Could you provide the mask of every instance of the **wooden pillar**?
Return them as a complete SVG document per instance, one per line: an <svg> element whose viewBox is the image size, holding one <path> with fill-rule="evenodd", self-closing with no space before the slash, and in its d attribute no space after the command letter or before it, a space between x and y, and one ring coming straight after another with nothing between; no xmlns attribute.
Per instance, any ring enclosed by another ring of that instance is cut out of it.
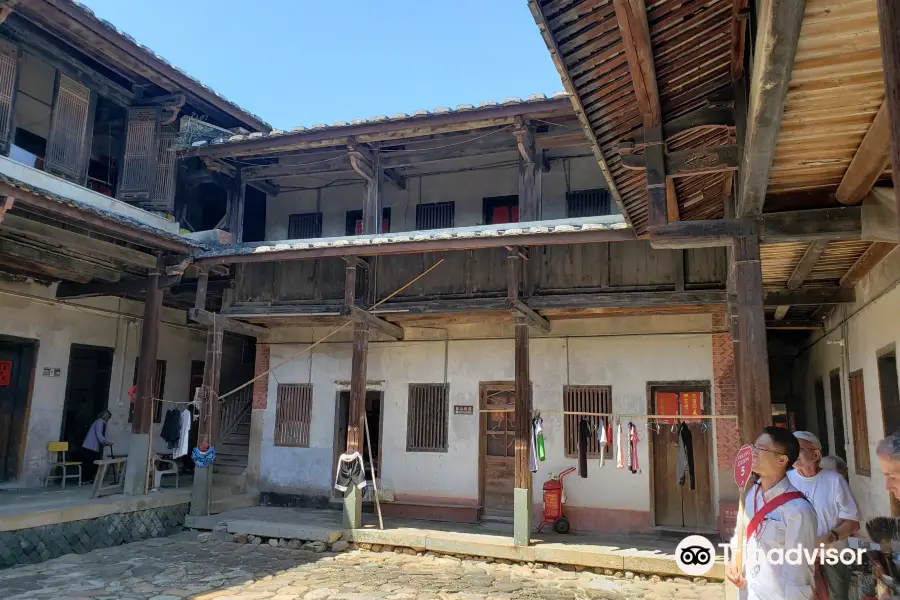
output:
<svg viewBox="0 0 900 600"><path fill-rule="evenodd" d="M883 67L885 80L885 103L888 108L890 121L891 159L895 198L900 216L900 4L895 0L878 0L877 4Z"/></svg>
<svg viewBox="0 0 900 600"><path fill-rule="evenodd" d="M757 236L735 237L733 251L735 287L736 292L739 348L737 357L739 386L738 422L742 444L753 443L762 428L772 423L771 397L761 269L759 243Z"/></svg>
<svg viewBox="0 0 900 600"><path fill-rule="evenodd" d="M652 227L666 225L668 221L668 213L667 188L665 164L665 149L661 124L648 122L645 118L645 160L648 195L648 225Z"/></svg>
<svg viewBox="0 0 900 600"><path fill-rule="evenodd" d="M234 190L228 192L231 200L231 209L229 213L229 230L233 235L236 243L241 243L243 240L243 234L245 207L246 186L242 177L242 169L241 165L235 165L235 181L236 185Z"/></svg>
<svg viewBox="0 0 900 600"><path fill-rule="evenodd" d="M145 296L135 395L134 408L126 471L124 494L129 495L142 495L146 493L146 487L149 474L149 458L154 405L153 392L153 383L156 367L160 317L163 294L159 286L159 274L158 270L149 274Z"/></svg>
<svg viewBox="0 0 900 600"><path fill-rule="evenodd" d="M543 151L536 147L535 138L535 129L520 120L515 134L520 155L519 160L519 222L528 222L540 220L541 216L542 174Z"/></svg>
<svg viewBox="0 0 900 600"><path fill-rule="evenodd" d="M201 402L198 429L198 447L205 442L214 447L218 430L219 402L219 385L221 373L223 342L223 330L221 325L213 320L213 326L208 330L203 377L203 382L200 397ZM195 468L190 511L192 515L210 515L212 476L213 464L207 467Z"/></svg>
<svg viewBox="0 0 900 600"><path fill-rule="evenodd" d="M203 267L199 267L197 281L197 288L195 298L194 308L198 310L206 310L209 273L208 268Z"/></svg>

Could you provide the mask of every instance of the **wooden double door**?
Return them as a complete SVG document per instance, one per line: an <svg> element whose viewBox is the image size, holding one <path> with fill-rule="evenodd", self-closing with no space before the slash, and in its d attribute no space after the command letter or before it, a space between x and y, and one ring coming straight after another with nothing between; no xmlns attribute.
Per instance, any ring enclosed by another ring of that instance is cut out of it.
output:
<svg viewBox="0 0 900 600"><path fill-rule="evenodd" d="M36 344L32 342L16 341L6 338L0 338L0 482L15 480L19 473L20 463L24 447L27 425L28 403L33 374L36 351Z"/></svg>
<svg viewBox="0 0 900 600"><path fill-rule="evenodd" d="M711 426L702 427L702 423L710 421L690 421L687 415L682 415L682 398L689 393L692 399L698 399L701 413L708 414L710 401L709 385L675 384L650 385L650 414L672 414L675 407L671 422L651 422L651 427L640 434L646 434L650 440L653 485L654 519L656 526L703 531L716 529L715 512L712 506L712 466L713 430ZM688 425L692 442L695 488L691 489L689 476L686 472L684 485L678 485L678 461L680 449L679 430L683 416Z"/></svg>

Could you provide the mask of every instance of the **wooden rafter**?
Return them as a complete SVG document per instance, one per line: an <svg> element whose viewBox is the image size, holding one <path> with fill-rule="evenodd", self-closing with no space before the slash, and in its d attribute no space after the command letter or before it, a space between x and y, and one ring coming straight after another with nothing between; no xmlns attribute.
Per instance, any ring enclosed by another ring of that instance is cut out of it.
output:
<svg viewBox="0 0 900 600"><path fill-rule="evenodd" d="M733 0L732 15L731 40L731 65L732 77L736 79L740 78L744 70L744 57L746 46L746 25L749 17L748 4L748 0Z"/></svg>
<svg viewBox="0 0 900 600"><path fill-rule="evenodd" d="M890 160L890 127L887 103L885 101L880 108L855 154L842 179L836 193L836 199L841 203L847 205L854 205L860 203L870 191L887 166Z"/></svg>
<svg viewBox="0 0 900 600"><path fill-rule="evenodd" d="M6 213L12 208L15 200L12 196L5 196L0 203L0 225L4 223Z"/></svg>
<svg viewBox="0 0 900 600"><path fill-rule="evenodd" d="M254 337L262 337L270 333L267 328L242 322L237 320L204 310L194 308L188 309L188 318L192 321L196 322L211 328L216 327L226 331Z"/></svg>
<svg viewBox="0 0 900 600"><path fill-rule="evenodd" d="M840 280L840 286L846 288L852 288L898 245L897 244L882 242L874 242L862 255Z"/></svg>
<svg viewBox="0 0 900 600"><path fill-rule="evenodd" d="M341 307L341 315L347 317L352 321L358 323L365 323L370 327L379 331L395 339L400 340L404 340L404 330L402 327L389 322L384 319L374 315L357 306L350 305Z"/></svg>
<svg viewBox="0 0 900 600"><path fill-rule="evenodd" d="M828 244L828 240L816 240L810 244L791 274L786 285L789 290L796 290L800 288L803 283L812 271Z"/></svg>
<svg viewBox="0 0 900 600"><path fill-rule="evenodd" d="M756 215L762 212L789 83L794 63L806 0L762 0L759 4L754 61L751 74L749 106L741 169L737 212L739 216Z"/></svg>

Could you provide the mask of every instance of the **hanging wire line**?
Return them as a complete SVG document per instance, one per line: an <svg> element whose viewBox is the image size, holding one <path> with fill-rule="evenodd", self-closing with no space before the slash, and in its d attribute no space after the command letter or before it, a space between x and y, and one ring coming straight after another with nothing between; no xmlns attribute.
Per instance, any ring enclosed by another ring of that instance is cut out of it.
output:
<svg viewBox="0 0 900 600"><path fill-rule="evenodd" d="M665 419L669 420L674 419L688 422L696 420L737 419L737 415L690 415L668 414L636 414L614 413L605 413L570 411L545 409L533 409L533 412L544 414L560 414L566 416L576 416L609 417L614 418L618 417L640 419ZM478 413L514 413L516 409L480 409Z"/></svg>
<svg viewBox="0 0 900 600"><path fill-rule="evenodd" d="M347 321L326 335L275 366L270 368L264 372L257 375L247 382L228 392L218 397L220 401L227 397L252 384L263 377L283 366L293 361L300 356L310 351L318 345L336 334L352 323L352 321ZM402 292L414 284L444 262L443 258L413 279L378 302L368 309L370 311L376 308Z"/></svg>

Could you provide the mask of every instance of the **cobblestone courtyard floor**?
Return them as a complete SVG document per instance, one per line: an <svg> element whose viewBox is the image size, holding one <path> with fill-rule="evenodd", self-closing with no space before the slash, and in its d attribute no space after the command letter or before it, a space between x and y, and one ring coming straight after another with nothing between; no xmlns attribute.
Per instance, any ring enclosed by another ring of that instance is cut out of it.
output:
<svg viewBox="0 0 900 600"><path fill-rule="evenodd" d="M552 566L491 563L437 556L356 550L335 554L211 540L201 544L196 533L186 533L100 550L83 555L70 555L35 565L22 566L0 571L0 597L5 600L96 599L212 600L216 598L231 600L421 600L592 599L619 600L643 598L650 600L717 600L725 598L722 583L695 583L686 579L665 580L627 573L620 577L601 575L588 571L562 570Z"/></svg>

